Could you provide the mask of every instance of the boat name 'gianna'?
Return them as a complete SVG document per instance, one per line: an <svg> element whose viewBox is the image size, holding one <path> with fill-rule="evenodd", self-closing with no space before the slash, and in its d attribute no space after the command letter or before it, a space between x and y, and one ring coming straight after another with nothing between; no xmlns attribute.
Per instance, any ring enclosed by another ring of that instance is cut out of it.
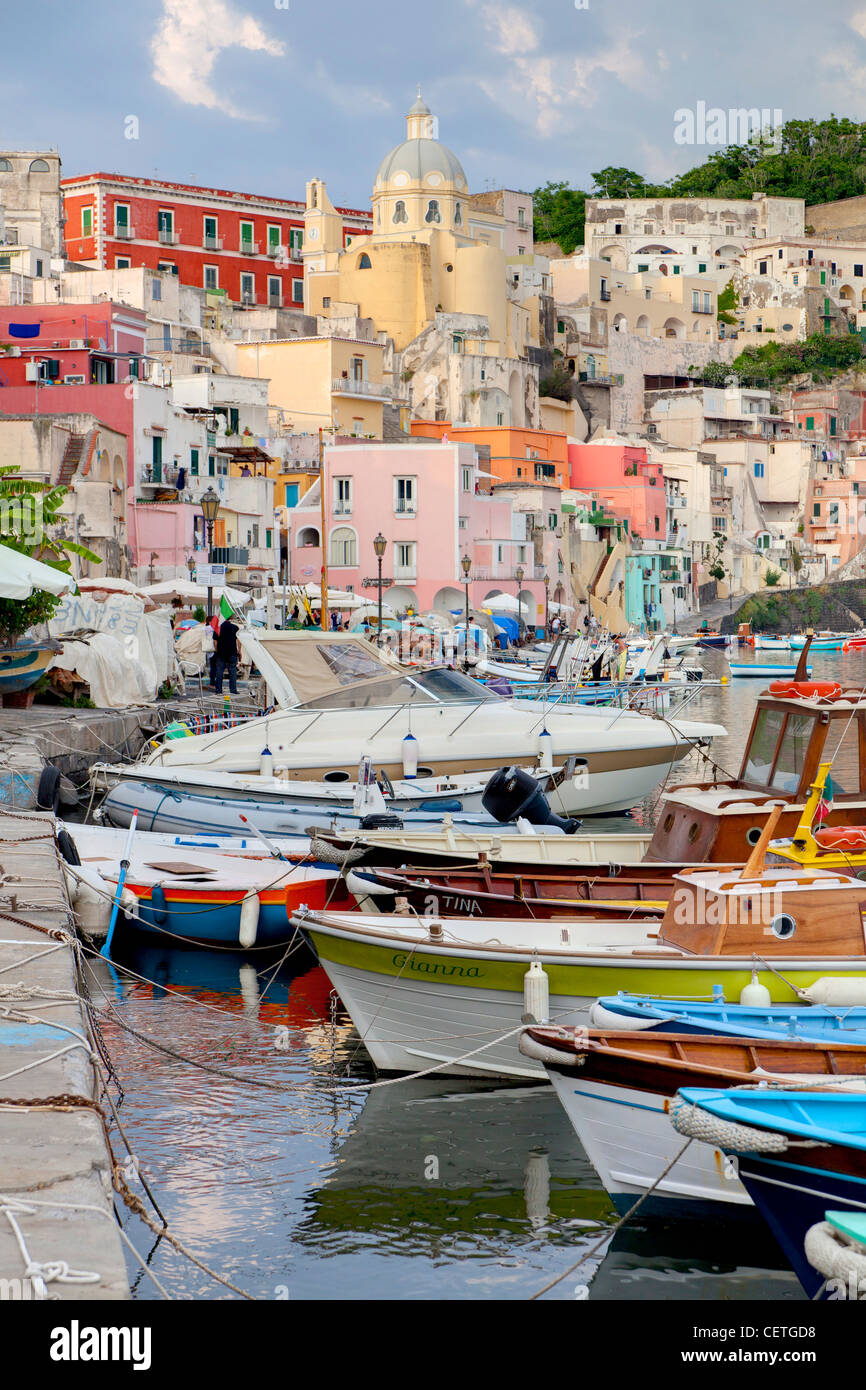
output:
<svg viewBox="0 0 866 1390"><path fill-rule="evenodd" d="M469 979L481 978L482 972L477 966L466 967L439 961L418 960L403 953L395 953L392 958L392 963L401 970L408 967L412 971L431 975L450 976L457 976Z"/></svg>

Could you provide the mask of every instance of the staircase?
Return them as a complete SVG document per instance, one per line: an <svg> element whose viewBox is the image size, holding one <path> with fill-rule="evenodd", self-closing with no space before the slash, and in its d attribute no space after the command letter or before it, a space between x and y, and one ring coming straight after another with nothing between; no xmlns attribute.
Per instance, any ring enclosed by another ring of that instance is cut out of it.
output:
<svg viewBox="0 0 866 1390"><path fill-rule="evenodd" d="M79 468L82 458L85 442L85 436L81 434L70 434L61 462L57 480L57 486L68 486Z"/></svg>

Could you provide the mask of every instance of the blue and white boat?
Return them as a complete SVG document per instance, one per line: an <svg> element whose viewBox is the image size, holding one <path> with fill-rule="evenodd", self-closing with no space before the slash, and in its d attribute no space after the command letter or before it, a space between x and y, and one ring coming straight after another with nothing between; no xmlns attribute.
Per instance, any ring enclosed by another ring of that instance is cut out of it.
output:
<svg viewBox="0 0 866 1390"><path fill-rule="evenodd" d="M730 1154L736 1153L739 1179L778 1240L808 1297L816 1296L825 1280L810 1264L804 1249L806 1234L813 1226L824 1221L826 1210L866 1212L866 1089L851 1091L760 1089L709 1090L689 1087L681 1090L671 1106L671 1119L680 1134L696 1134Z"/></svg>
<svg viewBox="0 0 866 1390"><path fill-rule="evenodd" d="M729 664L732 678L756 678L767 679L794 678L797 673L797 663L785 664L759 661L749 662L731 662ZM812 667L807 665L806 674L811 675Z"/></svg>
<svg viewBox="0 0 866 1390"><path fill-rule="evenodd" d="M621 993L597 999L590 1012L591 1025L597 1028L653 1031L758 1038L787 1038L834 1043L852 1043L866 1045L866 1007L857 1006L841 1008L804 1004L770 1004L757 1007L723 1001L691 1001Z"/></svg>

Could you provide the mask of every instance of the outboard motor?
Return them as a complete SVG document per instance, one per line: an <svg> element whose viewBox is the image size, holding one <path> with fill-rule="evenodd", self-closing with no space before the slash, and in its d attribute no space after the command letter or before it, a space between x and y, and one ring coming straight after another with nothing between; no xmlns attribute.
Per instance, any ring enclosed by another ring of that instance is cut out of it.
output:
<svg viewBox="0 0 866 1390"><path fill-rule="evenodd" d="M515 766L510 766L495 772L488 782L482 796L482 804L485 810L501 823L512 822L520 816L534 825L557 827L567 834L572 834L579 828L581 821L574 818L561 818L551 811L548 801L538 782L527 771Z"/></svg>
<svg viewBox="0 0 866 1390"><path fill-rule="evenodd" d="M374 813L362 817L359 823L359 830L369 830L402 828L403 821L401 816L391 813Z"/></svg>

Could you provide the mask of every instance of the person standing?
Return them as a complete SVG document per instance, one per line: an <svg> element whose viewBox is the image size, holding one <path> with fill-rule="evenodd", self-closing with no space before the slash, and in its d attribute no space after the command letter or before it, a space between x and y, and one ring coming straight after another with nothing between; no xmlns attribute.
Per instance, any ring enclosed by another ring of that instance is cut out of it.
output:
<svg viewBox="0 0 866 1390"><path fill-rule="evenodd" d="M220 626L215 655L215 689L218 694L222 693L224 672L228 671L230 694L237 694L238 645L237 640L238 628L228 617Z"/></svg>

